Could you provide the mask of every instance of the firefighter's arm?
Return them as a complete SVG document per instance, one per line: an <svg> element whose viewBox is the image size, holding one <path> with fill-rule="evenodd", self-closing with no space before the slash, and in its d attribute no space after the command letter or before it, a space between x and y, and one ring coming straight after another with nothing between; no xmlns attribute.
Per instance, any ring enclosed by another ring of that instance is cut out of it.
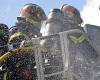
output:
<svg viewBox="0 0 100 80"><path fill-rule="evenodd" d="M20 48L11 50L0 57L0 66L5 63L5 62L16 54L21 54L19 53L25 54L23 53L28 54L30 53L28 52L31 52L33 50L32 47L23 47L25 48Z"/></svg>

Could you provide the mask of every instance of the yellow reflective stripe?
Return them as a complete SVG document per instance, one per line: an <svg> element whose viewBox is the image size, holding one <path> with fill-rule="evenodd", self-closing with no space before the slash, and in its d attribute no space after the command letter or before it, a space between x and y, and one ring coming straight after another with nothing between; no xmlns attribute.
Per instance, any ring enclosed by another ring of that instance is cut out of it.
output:
<svg viewBox="0 0 100 80"><path fill-rule="evenodd" d="M77 40L78 41L76 37L72 36L69 36L72 41L76 44L77 44Z"/></svg>
<svg viewBox="0 0 100 80"><path fill-rule="evenodd" d="M26 19L27 21L34 25L35 24L36 24L40 22L34 20L30 17Z"/></svg>
<svg viewBox="0 0 100 80"><path fill-rule="evenodd" d="M1 65L6 62L9 58L13 57L13 55L17 53L18 55L18 53L21 54L19 53L27 54L31 54L29 53L33 51L33 47L22 47L24 48L20 48L14 49L6 53L0 57L0 65Z"/></svg>
<svg viewBox="0 0 100 80"><path fill-rule="evenodd" d="M30 39L27 35L22 33L23 32L17 32L15 33L10 37L9 42L12 40L14 40L12 39L21 35L23 35L28 41Z"/></svg>
<svg viewBox="0 0 100 80"><path fill-rule="evenodd" d="M13 54L10 52L8 52L6 53L0 57L0 66L4 63L11 57L12 57Z"/></svg>
<svg viewBox="0 0 100 80"><path fill-rule="evenodd" d="M85 36L83 35L81 35L81 36L77 38L78 37L73 36L69 36L72 41L76 44L81 43L85 40Z"/></svg>
<svg viewBox="0 0 100 80"><path fill-rule="evenodd" d="M7 80L7 72L5 72L3 78L3 80Z"/></svg>
<svg viewBox="0 0 100 80"><path fill-rule="evenodd" d="M22 52L24 54L23 52L29 52L33 51L33 47L22 47L24 48L19 48L11 50L13 52Z"/></svg>
<svg viewBox="0 0 100 80"><path fill-rule="evenodd" d="M85 40L85 36L83 35L81 35L79 39L79 43L81 43Z"/></svg>

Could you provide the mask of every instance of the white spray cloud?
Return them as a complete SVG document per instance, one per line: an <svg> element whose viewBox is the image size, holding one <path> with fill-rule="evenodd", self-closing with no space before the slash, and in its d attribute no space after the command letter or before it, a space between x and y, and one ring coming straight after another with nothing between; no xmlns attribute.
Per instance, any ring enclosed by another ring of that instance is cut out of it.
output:
<svg viewBox="0 0 100 80"><path fill-rule="evenodd" d="M100 0L86 0L86 4L83 9L81 13L81 15L83 19L85 24L87 23L90 24L99 25L100 27L100 9L99 11Z"/></svg>

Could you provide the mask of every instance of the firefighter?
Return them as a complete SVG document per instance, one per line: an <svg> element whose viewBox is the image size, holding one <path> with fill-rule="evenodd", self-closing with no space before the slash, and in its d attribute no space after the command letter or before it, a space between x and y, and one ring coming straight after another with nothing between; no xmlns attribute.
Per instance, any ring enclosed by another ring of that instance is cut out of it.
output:
<svg viewBox="0 0 100 80"><path fill-rule="evenodd" d="M67 48L68 46L69 64L68 63L69 70L68 68L69 72L69 73L73 73L68 75L70 76L71 75L70 79L71 78L73 80L83 80L94 79L93 77L93 73L91 76L91 72L94 66L98 61L99 56L98 55L96 51L90 43L88 39L87 40L87 35L81 26L82 22L82 21L79 11L75 8L67 4L64 4L61 9L64 14L65 18L64 17L66 27L68 24L70 28L71 29L73 30L68 30L67 35L66 33L67 37L65 38L69 39L66 41L68 41ZM66 23L67 22L69 23ZM89 76L86 76L87 75Z"/></svg>
<svg viewBox="0 0 100 80"><path fill-rule="evenodd" d="M5 54L8 50L8 45L9 31L8 26L6 24L0 23L0 57ZM3 73L5 72L4 69L4 65L3 65L1 66L0 67L0 79L2 80L3 78Z"/></svg>
<svg viewBox="0 0 100 80"><path fill-rule="evenodd" d="M7 73L8 77L6 77L10 80L34 80L32 79L36 80L37 76L36 73L36 69L34 69L35 63L36 65L34 58L34 54L28 54L33 52L29 49L30 47L30 45L27 45L28 47L28 50L30 50L29 52L27 50L25 51L26 44L22 44L23 43L23 40L31 40L33 38L41 36L40 31L41 26L41 22L45 20L46 18L46 16L44 12L41 7L35 4L30 3L25 5L24 5L21 10L20 16L17 17L17 21L18 20L15 26L16 26L17 30L16 29L12 30L11 34L12 34L9 39L9 44L13 46L13 47L10 52L11 53L7 53L7 54L11 54L11 56L8 56L9 60L7 59L6 59L7 61L4 60L7 65L7 69L8 75ZM21 44L23 45L21 47L20 44ZM3 60L6 57L2 56L4 57ZM22 47L21 48L21 49L18 48ZM14 48L15 50L15 51L13 50ZM2 58L1 61L2 63ZM26 54L23 54L24 53Z"/></svg>
<svg viewBox="0 0 100 80"><path fill-rule="evenodd" d="M61 33L61 30L64 25L62 24L63 22L63 14L61 10L57 8L53 8L55 9L51 9L49 13L46 21L42 27L41 30L42 36L47 36L59 33L60 31ZM43 52L47 52L48 48L54 48L51 46L55 44L56 43L51 41L53 40L49 40L45 39L46 40L42 40L40 43L43 49ZM51 44L52 43L54 44Z"/></svg>

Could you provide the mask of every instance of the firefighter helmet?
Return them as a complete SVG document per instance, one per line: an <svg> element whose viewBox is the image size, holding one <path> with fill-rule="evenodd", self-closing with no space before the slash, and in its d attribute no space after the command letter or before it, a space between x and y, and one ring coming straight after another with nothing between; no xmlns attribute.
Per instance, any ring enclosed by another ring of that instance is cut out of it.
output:
<svg viewBox="0 0 100 80"><path fill-rule="evenodd" d="M66 17L68 14L69 13L73 15L69 17L74 17L76 21L77 19L78 21L78 23L81 24L83 22L81 17L80 14L79 10L78 10L74 7L70 5L66 4L64 4L61 9L61 10L64 14Z"/></svg>
<svg viewBox="0 0 100 80"><path fill-rule="evenodd" d="M46 17L45 13L41 7L35 4L30 3L25 5L24 5L21 10L20 15L20 17L22 17L26 19L28 21L32 23L37 23L42 21L46 19Z"/></svg>

